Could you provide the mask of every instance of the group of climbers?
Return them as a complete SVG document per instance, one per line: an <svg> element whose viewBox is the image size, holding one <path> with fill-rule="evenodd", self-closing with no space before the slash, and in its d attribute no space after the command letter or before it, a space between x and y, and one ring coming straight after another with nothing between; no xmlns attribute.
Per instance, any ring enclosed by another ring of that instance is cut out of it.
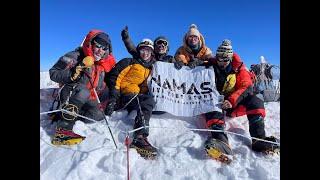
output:
<svg viewBox="0 0 320 180"><path fill-rule="evenodd" d="M71 145L80 143L86 138L75 133L72 129L76 120L86 120L74 114L79 114L99 121L103 119L105 115L109 116L116 110L124 106L129 112L133 110L137 111L133 127L133 129L148 126L153 113L160 114L165 112L153 112L155 102L148 89L147 82L154 63L158 61L173 63L177 71L186 65L192 69L198 66L214 67L215 83L220 94L225 97L221 107L227 116L234 117L248 115L250 136L275 142L277 142L276 138L266 136L264 122L266 114L263 101L253 93L253 83L249 72L238 54L234 52L230 40L224 40L217 49L215 55L205 43L205 39L193 23L183 37L182 46L178 48L174 56L168 55L169 49L169 40L163 36L159 36L153 41L145 37L136 47L130 38L127 26L121 32L121 36L127 50L133 57L121 59L117 64L112 53L112 45L109 35L99 30L91 30L86 37L82 46L62 56L49 71L51 80L63 85L60 95L61 108L74 113L62 113L58 121L52 143L58 145ZM215 158L222 158L233 153L230 147L227 135L222 132L212 132L204 144L206 151ZM149 128L143 128L134 132L131 148L135 148L141 155L155 157L158 150L148 142ZM224 130L225 122L223 113L216 111L204 113L208 129L219 130ZM252 150L260 152L266 152L280 149L277 145L263 141L252 139Z"/></svg>

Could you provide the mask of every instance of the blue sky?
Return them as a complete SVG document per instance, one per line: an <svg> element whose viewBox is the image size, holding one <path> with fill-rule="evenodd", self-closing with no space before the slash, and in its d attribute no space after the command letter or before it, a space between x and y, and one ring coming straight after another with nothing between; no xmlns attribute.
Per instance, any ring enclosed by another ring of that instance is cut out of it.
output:
<svg viewBox="0 0 320 180"><path fill-rule="evenodd" d="M106 32L110 35L113 47L113 53L117 61L123 58L130 56L122 42L120 32L128 24L130 34L135 44L144 38L149 38L153 40L160 35L166 36L169 40L170 49L169 54L173 55L177 49L182 43L182 38L187 31L190 24L195 23L200 31L204 36L208 47L215 51L223 39L227 38L231 40L234 51L238 53L248 67L252 64L259 62L259 58L262 54L267 61L273 64L280 64L280 0L243 0L221 1L208 0L204 1L188 0L119 0L92 0L88 1L80 0L40 0L40 70L45 71L49 70L59 57L79 46L86 34L92 29L100 29Z"/></svg>

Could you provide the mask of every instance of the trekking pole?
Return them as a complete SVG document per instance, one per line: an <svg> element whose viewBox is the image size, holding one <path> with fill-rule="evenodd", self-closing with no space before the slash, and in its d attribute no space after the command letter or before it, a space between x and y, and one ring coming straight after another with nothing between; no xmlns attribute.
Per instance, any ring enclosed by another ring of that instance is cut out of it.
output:
<svg viewBox="0 0 320 180"><path fill-rule="evenodd" d="M224 122L226 119L226 111L224 110L222 110L223 118Z"/></svg>
<svg viewBox="0 0 320 180"><path fill-rule="evenodd" d="M224 95L220 95L219 98L219 104L221 104L221 108L223 117L224 122L225 121L226 115L226 113L224 109L222 109L222 107L225 97L224 99Z"/></svg>
<svg viewBox="0 0 320 180"><path fill-rule="evenodd" d="M127 151L126 153L127 155L127 179L130 180L130 179L129 172L130 174L129 167L130 167L129 164L129 145L130 143L129 134L128 131L125 139L125 143Z"/></svg>
<svg viewBox="0 0 320 180"><path fill-rule="evenodd" d="M118 110L124 110L134 99L135 98L139 95L137 94L135 94L124 106L120 109Z"/></svg>
<svg viewBox="0 0 320 180"><path fill-rule="evenodd" d="M107 125L108 129L113 141L116 148L117 150L117 145L114 138L113 134L109 126L108 120L107 119L101 109L99 107L99 109L103 115L105 121ZM101 105L101 103L99 99L98 95L95 89L91 80L91 76L85 72L84 72L88 77L90 83L94 92L96 98L99 105Z"/></svg>
<svg viewBox="0 0 320 180"><path fill-rule="evenodd" d="M139 109L141 116L141 117L143 121L143 125L144 129L146 129L145 120L144 113L143 115L142 109L140 103L139 98L137 98L137 102L138 102Z"/></svg>
<svg viewBox="0 0 320 180"><path fill-rule="evenodd" d="M277 95L280 94L280 81L277 82L279 83L277 83L274 95L274 98L277 98ZM274 99L274 101L277 101L277 99Z"/></svg>
<svg viewBox="0 0 320 180"><path fill-rule="evenodd" d="M113 141L116 148L117 150L117 145L114 138L113 134L109 126L109 125L108 121L104 114L104 112L102 112L102 110L101 109L99 110L103 113L105 121L106 121L107 126ZM93 90L96 97L98 103L101 104L101 103L98 96L96 91L94 87Z"/></svg>

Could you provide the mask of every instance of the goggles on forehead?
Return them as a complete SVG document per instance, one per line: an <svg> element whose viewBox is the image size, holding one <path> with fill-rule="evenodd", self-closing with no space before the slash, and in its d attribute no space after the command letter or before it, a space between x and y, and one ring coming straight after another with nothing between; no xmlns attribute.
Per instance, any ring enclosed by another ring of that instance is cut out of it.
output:
<svg viewBox="0 0 320 180"><path fill-rule="evenodd" d="M93 45L94 44L96 48L101 48L106 51L108 48L108 47L102 45L95 41L93 41Z"/></svg>
<svg viewBox="0 0 320 180"><path fill-rule="evenodd" d="M139 44L141 45L152 45L153 46L152 42L146 41L144 41Z"/></svg>
<svg viewBox="0 0 320 180"><path fill-rule="evenodd" d="M169 43L165 40L161 39L157 41L156 44L156 45L160 45L163 44L165 46L169 45L167 44Z"/></svg>

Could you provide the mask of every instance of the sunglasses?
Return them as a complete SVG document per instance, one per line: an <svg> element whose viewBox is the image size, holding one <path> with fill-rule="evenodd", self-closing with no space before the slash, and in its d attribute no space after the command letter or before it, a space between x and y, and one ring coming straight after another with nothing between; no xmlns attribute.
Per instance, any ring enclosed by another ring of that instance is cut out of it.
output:
<svg viewBox="0 0 320 180"><path fill-rule="evenodd" d="M192 35L191 35L187 37L189 38L187 39L194 40L199 40L198 36Z"/></svg>
<svg viewBox="0 0 320 180"><path fill-rule="evenodd" d="M169 45L168 44L168 42L164 40L158 40L156 43L156 45L160 45L163 44L165 46Z"/></svg>
<svg viewBox="0 0 320 180"><path fill-rule="evenodd" d="M217 61L220 62L228 62L232 60L229 58L217 58Z"/></svg>
<svg viewBox="0 0 320 180"><path fill-rule="evenodd" d="M107 47L106 47L100 44L95 41L93 41L93 45L94 44L96 48L101 48L105 51L109 48Z"/></svg>

